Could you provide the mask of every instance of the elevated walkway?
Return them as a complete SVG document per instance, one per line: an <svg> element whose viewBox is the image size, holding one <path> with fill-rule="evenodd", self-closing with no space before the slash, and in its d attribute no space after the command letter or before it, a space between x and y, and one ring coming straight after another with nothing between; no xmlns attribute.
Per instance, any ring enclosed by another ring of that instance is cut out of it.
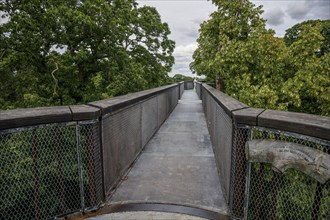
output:
<svg viewBox="0 0 330 220"><path fill-rule="evenodd" d="M201 102L194 90L186 90L181 100L175 109L159 130L147 145L141 155L126 176L122 177L122 182L112 195L108 200L109 205L132 203L175 204L204 209L219 213L227 213L228 209L224 199L217 171L213 150L204 115Z"/></svg>
<svg viewBox="0 0 330 220"><path fill-rule="evenodd" d="M12 220L21 219L53 219L57 218L80 219L221 219L278 219L282 218L307 219L328 219L330 207L329 205L330 117L262 109L252 108L205 84L195 82L196 93L191 90L184 91L185 84L183 82L81 105L37 108L0 111L0 159L0 175L5 180L0 189L0 219ZM283 173L274 171L273 166L277 166L279 161L286 161L288 157L295 158L288 164L289 169ZM296 166L296 161L306 161L310 161L304 165Z"/></svg>

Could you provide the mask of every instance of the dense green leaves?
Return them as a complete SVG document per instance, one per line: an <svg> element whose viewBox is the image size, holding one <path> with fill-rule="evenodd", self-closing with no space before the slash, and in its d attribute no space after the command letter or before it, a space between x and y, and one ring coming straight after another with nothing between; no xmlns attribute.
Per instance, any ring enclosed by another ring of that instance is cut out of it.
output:
<svg viewBox="0 0 330 220"><path fill-rule="evenodd" d="M273 31L265 29L265 22L260 17L262 10L246 0L226 1L217 1L212 1L218 6L218 10L212 14L209 20L201 24L200 35L197 41L199 46L194 53L191 69L199 75L204 75L212 79L223 79L225 86L225 92L250 106L255 107L304 112L315 114L330 115L330 54L329 50L330 34L330 21L309 21L298 24L288 30L284 39L275 37Z"/></svg>
<svg viewBox="0 0 330 220"><path fill-rule="evenodd" d="M81 103L136 91L161 85L165 83L174 61L172 54L175 45L173 41L168 38L170 31L168 25L162 22L158 13L155 8L145 6L139 8L135 0L118 0L110 1L102 0L66 1L50 0L38 1L34 0L24 1L12 1L6 0L0 2L0 10L9 21L0 25L0 81L0 108L31 107L36 106Z"/></svg>

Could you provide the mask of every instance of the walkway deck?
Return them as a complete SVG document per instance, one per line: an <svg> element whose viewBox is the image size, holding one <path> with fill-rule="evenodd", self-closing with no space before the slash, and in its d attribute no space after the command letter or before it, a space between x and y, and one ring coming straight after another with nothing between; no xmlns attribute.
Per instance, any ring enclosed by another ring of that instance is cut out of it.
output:
<svg viewBox="0 0 330 220"><path fill-rule="evenodd" d="M221 213L227 213L227 207L224 200L217 171L212 147L202 107L202 104L194 90L186 90L181 100L175 109L159 130L148 144L130 171L125 179L116 190L108 202L109 204L142 203L153 203L176 204L200 208Z"/></svg>

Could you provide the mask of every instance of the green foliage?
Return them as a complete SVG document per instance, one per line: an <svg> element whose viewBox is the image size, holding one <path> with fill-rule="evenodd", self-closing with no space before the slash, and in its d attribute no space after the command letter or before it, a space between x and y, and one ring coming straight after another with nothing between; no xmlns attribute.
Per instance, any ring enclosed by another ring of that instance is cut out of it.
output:
<svg viewBox="0 0 330 220"><path fill-rule="evenodd" d="M200 35L197 41L199 46L194 53L191 69L199 75L205 75L209 78L215 78L219 77L224 80L226 93L253 107L303 112L322 115L330 115L330 67L329 59L330 25L329 21L309 21L298 24L288 30L284 39L275 37L273 31L265 29L265 23L260 16L262 12L261 7L256 7L248 1L238 0L234 1L212 1L218 6L218 10L212 14L209 20L201 24Z"/></svg>
<svg viewBox="0 0 330 220"><path fill-rule="evenodd" d="M209 20L202 23L201 25L199 38L197 39L198 47L193 55L193 61L190 66L193 72L195 72L199 75L205 75L208 77L213 78L217 75L222 75L223 70L218 68L217 61L222 58L221 54L227 49L228 45L233 41L238 42L247 40L251 34L264 30L265 22L259 16L262 12L261 7L255 7L251 2L247 1L235 0L236 1L228 0L221 1L215 0L213 2L218 8L218 10L212 13Z"/></svg>
<svg viewBox="0 0 330 220"><path fill-rule="evenodd" d="M193 80L193 78L191 77L180 74L175 74L172 78L173 82L179 82Z"/></svg>
<svg viewBox="0 0 330 220"><path fill-rule="evenodd" d="M326 53L330 52L330 21L328 20L307 20L309 21L304 21L295 25L288 29L286 31L284 38L284 40L287 46L291 46L296 41L300 40L299 34L303 32L306 26L313 26L311 27L318 26L322 26L317 28L318 30L320 27L320 33L324 39L319 52L320 55L324 55Z"/></svg>
<svg viewBox="0 0 330 220"><path fill-rule="evenodd" d="M175 61L172 55L175 43L167 37L170 33L168 25L162 22L158 13L155 8L146 6L138 8L135 0L120 0L108 1L104 0L66 1L51 0L41 1L32 0L30 1L1 1L0 10L9 21L0 25L0 81L0 108L5 109L19 107L27 107L81 103L96 100L158 86L166 83L167 75Z"/></svg>
<svg viewBox="0 0 330 220"><path fill-rule="evenodd" d="M298 171L290 169L283 174L275 172L270 164L265 164L251 163L251 175L249 197L249 206L247 219L307 219L311 219L311 216L318 214L320 219L327 219L329 215L329 207L330 197L328 196L330 192L330 184L325 184L319 213L313 212L313 204L318 185L317 181Z"/></svg>

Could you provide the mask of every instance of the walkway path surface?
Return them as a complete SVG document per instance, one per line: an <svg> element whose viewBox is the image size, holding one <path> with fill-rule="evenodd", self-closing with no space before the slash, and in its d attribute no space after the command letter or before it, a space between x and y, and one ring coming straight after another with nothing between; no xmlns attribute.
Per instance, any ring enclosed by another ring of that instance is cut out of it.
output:
<svg viewBox="0 0 330 220"><path fill-rule="evenodd" d="M227 209L221 188L211 143L202 107L202 104L194 90L185 90L182 98L175 109L159 130L147 145L141 155L123 181L116 190L108 202L110 205L114 204L137 203L155 203L176 204L200 208L221 213L227 213Z"/></svg>

